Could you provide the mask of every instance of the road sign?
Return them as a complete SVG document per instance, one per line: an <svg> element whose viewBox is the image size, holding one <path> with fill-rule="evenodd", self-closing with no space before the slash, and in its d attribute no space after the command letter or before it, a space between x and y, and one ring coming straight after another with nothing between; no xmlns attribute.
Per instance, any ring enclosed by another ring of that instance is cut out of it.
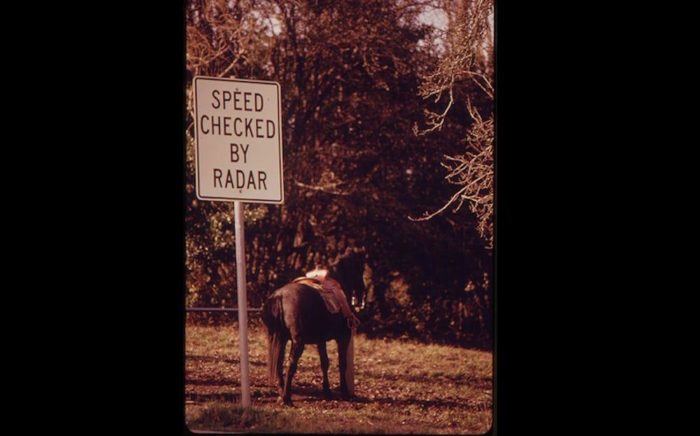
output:
<svg viewBox="0 0 700 436"><path fill-rule="evenodd" d="M240 363L241 367L241 402L243 407L251 407L247 329L247 305L244 222L244 202L282 204L283 198L281 96L280 85L275 82L198 76L193 79L195 115L195 146L196 196L203 201L234 201L235 243L236 257Z"/></svg>
<svg viewBox="0 0 700 436"><path fill-rule="evenodd" d="M234 201L280 204L284 201L282 147L281 97L280 86L277 82L196 76L194 80L195 110L195 125L196 195L201 200Z"/></svg>

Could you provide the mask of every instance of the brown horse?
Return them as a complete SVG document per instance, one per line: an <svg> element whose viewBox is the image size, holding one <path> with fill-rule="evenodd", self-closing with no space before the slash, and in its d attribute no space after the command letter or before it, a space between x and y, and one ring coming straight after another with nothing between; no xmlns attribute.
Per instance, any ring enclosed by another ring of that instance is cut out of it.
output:
<svg viewBox="0 0 700 436"><path fill-rule="evenodd" d="M337 341L340 373L340 386L341 396L345 399L352 397L354 389L354 367L352 332L347 319L340 312L331 314L318 290L302 282L292 282L274 291L263 305L262 318L268 332L268 368L270 383L277 384L280 397L284 404L291 405L292 381L300 358L306 344L316 344L320 358L323 375L323 392L325 397L331 397L328 375L329 361L326 348L326 341L333 340ZM356 297L352 300L364 303L365 289L363 278L364 263L361 254L349 250L339 258L329 275L340 283L346 298ZM283 364L286 345L290 339L292 344L285 379L283 375Z"/></svg>

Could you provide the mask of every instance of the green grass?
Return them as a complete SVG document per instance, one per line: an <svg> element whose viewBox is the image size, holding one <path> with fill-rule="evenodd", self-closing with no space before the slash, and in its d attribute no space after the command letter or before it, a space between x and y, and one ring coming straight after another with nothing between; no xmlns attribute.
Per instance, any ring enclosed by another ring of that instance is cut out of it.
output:
<svg viewBox="0 0 700 436"><path fill-rule="evenodd" d="M277 403L276 389L267 384L265 335L263 329L254 326L249 333L249 341L252 408L246 411L239 407L239 383L238 334L233 325L222 327L188 326L186 332L186 417L189 428L203 430L220 430L269 433L415 433L482 434L490 429L492 420L492 355L488 352L441 345L426 345L408 341L368 339L360 334L355 340L356 382L356 401L323 400L321 396L321 370L316 347L307 345L294 378L294 408L283 407ZM329 341L328 350L331 366L329 373L331 386L337 398L339 381L336 344Z"/></svg>

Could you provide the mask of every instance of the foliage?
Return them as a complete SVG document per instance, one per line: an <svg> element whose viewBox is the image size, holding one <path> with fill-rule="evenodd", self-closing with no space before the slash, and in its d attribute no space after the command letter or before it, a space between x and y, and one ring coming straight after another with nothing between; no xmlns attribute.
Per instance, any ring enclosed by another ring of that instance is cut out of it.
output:
<svg viewBox="0 0 700 436"><path fill-rule="evenodd" d="M370 303L361 317L369 334L407 334L418 337L490 344L491 334L490 278L491 270L490 244L485 239L478 208L458 220L443 215L422 223L408 219L421 211L438 209L452 190L439 171L444 155L459 156L465 146L458 140L469 126L464 120L448 120L449 127L428 135L413 135L413 127L423 120L425 81L435 65L441 65L439 31L419 18L432 2L384 1L221 1L192 0L187 7L187 200L186 209L188 306L235 306L235 273L232 204L197 200L194 191L194 156L191 79L197 75L249 78L278 81L282 87L285 205L246 205L246 251L249 304L258 307L270 292L310 268L333 259L347 247L363 248L367 256L366 280L370 291ZM482 114L489 114L490 104L473 98L473 107Z"/></svg>

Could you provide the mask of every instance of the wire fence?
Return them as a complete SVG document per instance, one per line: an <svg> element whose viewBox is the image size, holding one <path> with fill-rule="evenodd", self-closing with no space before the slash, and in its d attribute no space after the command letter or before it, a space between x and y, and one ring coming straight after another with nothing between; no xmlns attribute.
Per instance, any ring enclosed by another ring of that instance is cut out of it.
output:
<svg viewBox="0 0 700 436"><path fill-rule="evenodd" d="M191 307L186 309L187 312L238 312L240 308L230 308L208 307ZM250 312L260 312L263 308L248 308L247 311Z"/></svg>
<svg viewBox="0 0 700 436"><path fill-rule="evenodd" d="M220 322L228 320L236 322L239 318L239 308L237 307L230 308L214 307L185 307L188 322L200 323L201 322L218 324ZM248 308L247 310L250 320L258 320L262 311L262 308Z"/></svg>

